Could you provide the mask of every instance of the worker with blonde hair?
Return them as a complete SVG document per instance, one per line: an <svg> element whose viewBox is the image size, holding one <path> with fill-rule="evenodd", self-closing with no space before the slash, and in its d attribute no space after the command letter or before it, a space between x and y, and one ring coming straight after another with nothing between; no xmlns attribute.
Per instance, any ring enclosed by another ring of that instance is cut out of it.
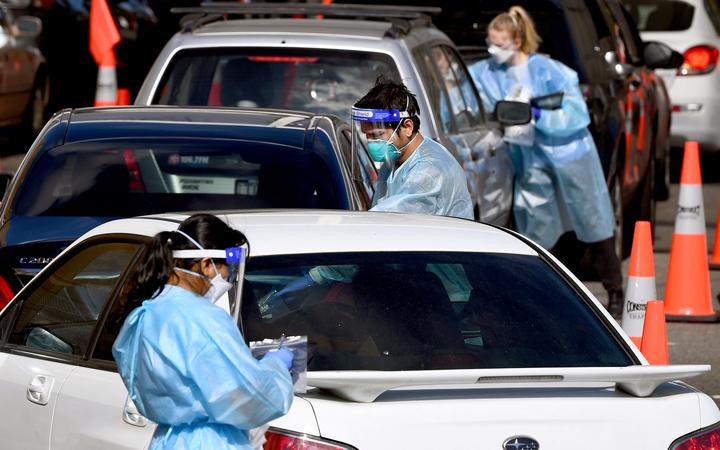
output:
<svg viewBox="0 0 720 450"><path fill-rule="evenodd" d="M509 99L533 104L533 120L530 124L505 128L505 136L516 173L513 198L513 214L518 231L548 249L552 249L563 234L573 231L579 240L588 245L593 263L608 294L610 312L617 317L621 315L623 302L621 269L614 242L615 219L600 160L592 137L588 129L590 117L580 89L576 72L559 62L537 52L541 39L529 14L521 6L515 6L498 15L489 23L487 41L490 57L473 64L470 69L487 111L494 111L496 101ZM537 101L540 96L550 101Z"/></svg>

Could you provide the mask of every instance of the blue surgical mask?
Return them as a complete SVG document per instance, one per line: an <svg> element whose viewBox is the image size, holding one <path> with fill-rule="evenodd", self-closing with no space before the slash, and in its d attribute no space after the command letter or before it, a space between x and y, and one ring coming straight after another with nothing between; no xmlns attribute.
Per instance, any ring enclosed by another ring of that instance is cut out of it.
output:
<svg viewBox="0 0 720 450"><path fill-rule="evenodd" d="M404 149L412 143L418 135L418 133L406 144L402 147L398 149L394 144L390 142L392 138L400 127L399 123L389 140L376 139L368 140L368 151L373 161L380 162L388 161L389 162L397 160L402 154Z"/></svg>
<svg viewBox="0 0 720 450"><path fill-rule="evenodd" d="M393 161L397 159L400 155L399 149L393 144L388 141L377 139L368 141L368 151L372 160L376 162Z"/></svg>

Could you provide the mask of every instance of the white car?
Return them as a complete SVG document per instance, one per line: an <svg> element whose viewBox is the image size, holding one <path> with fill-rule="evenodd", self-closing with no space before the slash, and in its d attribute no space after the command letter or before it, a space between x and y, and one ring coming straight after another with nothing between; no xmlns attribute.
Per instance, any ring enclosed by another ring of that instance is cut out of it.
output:
<svg viewBox="0 0 720 450"><path fill-rule="evenodd" d="M644 41L659 41L684 54L685 63L677 70L657 70L663 78L668 89L673 108L671 133L673 146L682 146L685 140L699 141L702 150L715 151L720 150L720 129L717 125L717 118L720 114L720 69L718 69L718 53L720 46L720 0L624 0L631 14L635 19Z"/></svg>
<svg viewBox="0 0 720 450"><path fill-rule="evenodd" d="M710 449L720 437L720 412L710 397L678 380L709 371L709 366L651 366L588 290L549 254L513 232L465 220L435 217L372 213L299 211L257 212L221 215L250 239L250 257L246 268L240 324L247 340L294 334L308 334L308 393L296 395L289 414L272 422L265 449L508 449ZM3 449L143 449L155 428L131 405L111 355L111 347L124 318L122 304L139 255L155 232L175 229L186 215L167 215L118 220L101 225L77 240L23 288L0 315L0 435ZM318 269L336 274L335 280L279 298L277 291L308 271Z"/></svg>

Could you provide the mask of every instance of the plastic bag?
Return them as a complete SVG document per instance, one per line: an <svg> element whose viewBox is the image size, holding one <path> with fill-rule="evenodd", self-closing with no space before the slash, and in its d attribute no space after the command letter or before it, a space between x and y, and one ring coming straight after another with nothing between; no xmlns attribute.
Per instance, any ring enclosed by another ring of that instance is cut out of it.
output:
<svg viewBox="0 0 720 450"><path fill-rule="evenodd" d="M251 341L249 347L253 356L257 359L261 359L268 351L278 349L282 342L282 346L292 351L293 355L293 362L290 371L293 383L293 389L295 393L305 393L307 390L307 335L301 336L289 336L276 339L264 339L261 341Z"/></svg>

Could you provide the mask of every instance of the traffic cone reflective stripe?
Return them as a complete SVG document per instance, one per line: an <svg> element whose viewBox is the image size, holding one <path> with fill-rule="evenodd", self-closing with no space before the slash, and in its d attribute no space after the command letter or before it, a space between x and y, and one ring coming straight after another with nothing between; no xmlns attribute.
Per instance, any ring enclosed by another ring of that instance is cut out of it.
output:
<svg viewBox="0 0 720 450"><path fill-rule="evenodd" d="M717 216L713 250L710 265L710 270L720 270L720 208L718 208L718 212Z"/></svg>
<svg viewBox="0 0 720 450"><path fill-rule="evenodd" d="M653 300L649 300L646 305L647 306L643 330L643 335L641 347L641 351L651 365L666 365L669 363L667 338L665 316L663 301Z"/></svg>
<svg viewBox="0 0 720 450"><path fill-rule="evenodd" d="M707 249L698 143L690 141L685 145L678 210L672 240L665 296L666 320L709 321L717 321L717 316L712 306Z"/></svg>
<svg viewBox="0 0 720 450"><path fill-rule="evenodd" d="M115 66L102 66L98 68L98 73L94 106L112 106L117 105L117 83Z"/></svg>
<svg viewBox="0 0 720 450"><path fill-rule="evenodd" d="M622 316L622 327L640 349L645 317L645 306L647 301L657 299L651 229L651 223L646 221L638 221L635 225L635 229L628 273L628 282Z"/></svg>

